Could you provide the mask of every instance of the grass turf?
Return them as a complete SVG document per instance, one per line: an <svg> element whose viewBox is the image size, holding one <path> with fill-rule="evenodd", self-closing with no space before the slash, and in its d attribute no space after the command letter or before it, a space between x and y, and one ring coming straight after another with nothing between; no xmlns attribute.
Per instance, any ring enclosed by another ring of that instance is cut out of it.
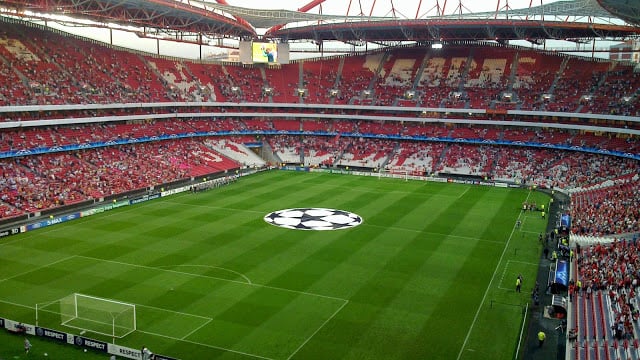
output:
<svg viewBox="0 0 640 360"><path fill-rule="evenodd" d="M40 314L40 325L74 333L78 330L60 325L55 301L76 292L136 304L138 330L115 342L135 349L145 345L159 353L186 359L364 359L513 359L524 307L535 279L541 246L536 239L547 225L538 213L520 212L522 201L548 202L545 194L524 190L326 174L274 171L243 178L236 184L202 193L184 193L12 237L0 243L0 316L34 324L36 304L51 303ZM302 231L273 227L262 220L267 212L294 207L320 207L347 210L362 216L364 223L352 229L333 231ZM31 359L48 350L50 358L91 358L99 355L78 352L75 348L37 341ZM0 358L26 358L21 350L22 338L0 333ZM523 293L514 293L516 275L524 275ZM90 337L110 341L110 337L87 333ZM523 222L519 229L514 226L518 218Z"/></svg>

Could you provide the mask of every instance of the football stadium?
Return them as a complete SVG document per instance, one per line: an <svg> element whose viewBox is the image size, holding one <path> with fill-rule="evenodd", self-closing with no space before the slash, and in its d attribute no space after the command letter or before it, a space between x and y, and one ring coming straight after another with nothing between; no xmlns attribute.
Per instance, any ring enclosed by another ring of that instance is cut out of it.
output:
<svg viewBox="0 0 640 360"><path fill-rule="evenodd" d="M218 0L0 0L0 359L249 359L640 360L640 243L640 2L620 0L407 0L325 0L273 2Z"/></svg>

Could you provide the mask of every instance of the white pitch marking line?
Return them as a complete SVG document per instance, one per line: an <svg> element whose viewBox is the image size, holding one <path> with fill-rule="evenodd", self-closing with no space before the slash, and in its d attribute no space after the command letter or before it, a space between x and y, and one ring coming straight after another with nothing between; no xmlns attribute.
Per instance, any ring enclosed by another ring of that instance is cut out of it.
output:
<svg viewBox="0 0 640 360"><path fill-rule="evenodd" d="M22 304L20 304L4 300L0 299L0 302L15 306L20 307L31 309L35 309L35 306L30 306Z"/></svg>
<svg viewBox="0 0 640 360"><path fill-rule="evenodd" d="M309 341L330 321L347 305L349 301L345 299L345 302L328 318L302 343L302 344L286 359L289 360L301 349L305 346L308 342Z"/></svg>
<svg viewBox="0 0 640 360"><path fill-rule="evenodd" d="M499 283L498 286L499 289L508 290L514 290L512 289L503 287L503 284L506 273L510 263L516 263L534 266L538 267L538 264L533 263L514 260L508 260L505 267Z"/></svg>
<svg viewBox="0 0 640 360"><path fill-rule="evenodd" d="M84 258L89 260L107 262L122 265L147 269L163 271L177 274L211 279L228 282L250 286L265 288L300 294L317 297L340 301L349 301L346 299L318 294L295 290L253 283L248 283L244 281L233 280L198 274L188 273L175 270L161 269L163 268L135 264L111 260L97 258L80 255L76 255L76 257Z"/></svg>
<svg viewBox="0 0 640 360"><path fill-rule="evenodd" d="M464 192L463 192L456 198L460 199L461 198L469 191L470 187L467 187Z"/></svg>
<svg viewBox="0 0 640 360"><path fill-rule="evenodd" d="M509 264L509 261L507 261L507 264L506 264L502 275L500 281L498 285L499 288L502 288L502 286L504 279L506 275Z"/></svg>
<svg viewBox="0 0 640 360"><path fill-rule="evenodd" d="M433 232L429 232L423 231L419 229L414 229L399 227L394 227L378 225L363 222L361 226L366 226L384 229L389 230L397 230L410 232L415 233L422 233L428 235L433 235L451 238L455 238L460 239L474 241L491 243L500 244L505 244L502 241L490 240L472 237L447 234Z"/></svg>
<svg viewBox="0 0 640 360"><path fill-rule="evenodd" d="M54 265L71 259L75 257L75 255L72 255L45 265L40 266L18 274L12 276L7 278L1 279L0 278L0 282L8 281L9 280L28 274Z"/></svg>
<svg viewBox="0 0 640 360"><path fill-rule="evenodd" d="M181 267L202 267L207 268L218 269L233 273L245 279L248 284L252 284L251 280L245 275L241 273L227 268L215 266L203 265L194 264L194 265L187 264L184 264L180 265L174 265L158 266L158 268L162 268Z"/></svg>
<svg viewBox="0 0 640 360"><path fill-rule="evenodd" d="M176 338L171 336L144 331L136 330L138 332L150 335L155 336L161 337L177 341L180 341L210 348L225 351L247 356L267 360L274 360L274 359L267 357L249 353L231 349L213 345L201 343L189 340Z"/></svg>
<svg viewBox="0 0 640 360"><path fill-rule="evenodd" d="M210 318L209 320L205 322L201 325L196 328L182 337L180 340L184 340L188 337L192 335L194 333L201 329L212 321L213 319Z"/></svg>
<svg viewBox="0 0 640 360"><path fill-rule="evenodd" d="M151 309L163 311L173 313L175 314L187 316L199 318L206 320L212 320L212 318L193 314L176 311L146 305L136 304L135 303L136 307L150 308Z"/></svg>
<svg viewBox="0 0 640 360"><path fill-rule="evenodd" d="M528 262L513 260L508 260L508 263L518 263L528 265L534 266L538 267L539 265L539 264Z"/></svg>
<svg viewBox="0 0 640 360"><path fill-rule="evenodd" d="M136 332L138 332L150 335L155 336L171 339L177 341L181 341L197 345L211 348L226 351L248 356L261 359L268 360L274 360L274 359L254 354L248 353L226 348L208 344L200 343L184 339L207 324L213 319L210 319L199 327L190 333L184 336L185 338L178 338L167 335L149 332L137 329L136 328ZM15 303L8 301L0 299L0 302L8 304L19 307L30 309L35 309L35 307L22 304ZM162 310L170 311L171 310L161 309ZM187 314L188 315L196 316L197 315Z"/></svg>
<svg viewBox="0 0 640 360"><path fill-rule="evenodd" d="M490 290L497 273L509 246L511 240L516 229L515 223L512 230L497 264L489 283L486 289L482 299L478 307L472 322L465 338L458 354L456 360L460 360L463 353L465 347L469 339L476 322ZM525 201L527 201L531 194L531 190L526 197Z"/></svg>

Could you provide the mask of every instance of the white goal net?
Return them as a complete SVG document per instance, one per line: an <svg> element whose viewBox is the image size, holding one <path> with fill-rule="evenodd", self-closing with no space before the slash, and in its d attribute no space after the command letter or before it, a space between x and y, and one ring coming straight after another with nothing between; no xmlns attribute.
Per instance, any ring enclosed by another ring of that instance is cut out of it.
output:
<svg viewBox="0 0 640 360"><path fill-rule="evenodd" d="M59 301L61 324L70 327L99 334L120 338L125 336L136 330L136 305L113 300L75 293L64 298Z"/></svg>
<svg viewBox="0 0 640 360"><path fill-rule="evenodd" d="M384 169L382 168L378 170L378 178L389 178L404 179L405 181L409 179L409 172L405 169Z"/></svg>

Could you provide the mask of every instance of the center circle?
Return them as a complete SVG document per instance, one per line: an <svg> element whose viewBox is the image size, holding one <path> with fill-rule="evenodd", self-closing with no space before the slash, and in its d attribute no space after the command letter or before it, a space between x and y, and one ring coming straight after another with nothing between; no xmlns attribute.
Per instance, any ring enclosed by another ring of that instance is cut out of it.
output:
<svg viewBox="0 0 640 360"><path fill-rule="evenodd" d="M342 210L323 208L291 208L272 212L264 216L264 221L272 225L289 229L302 230L314 230L318 231L348 229L362 224L363 220L359 215L346 211Z"/></svg>

